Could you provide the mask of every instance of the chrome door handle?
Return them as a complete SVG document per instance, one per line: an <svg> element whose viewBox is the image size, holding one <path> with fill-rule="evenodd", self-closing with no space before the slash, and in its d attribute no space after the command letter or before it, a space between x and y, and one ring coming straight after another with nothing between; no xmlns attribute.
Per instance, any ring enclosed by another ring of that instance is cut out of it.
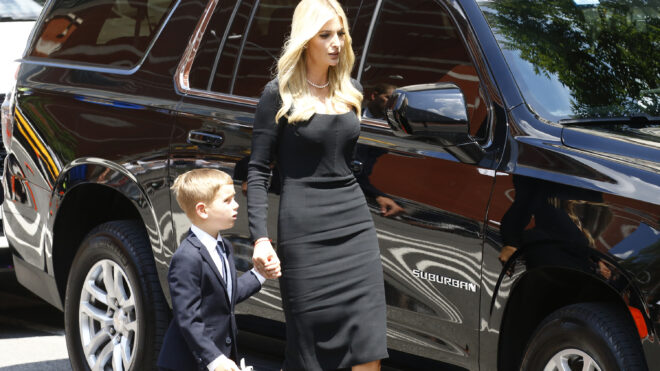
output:
<svg viewBox="0 0 660 371"><path fill-rule="evenodd" d="M224 142L224 137L219 134L215 134L199 131L189 131L187 141L188 143L203 146L214 148L220 147Z"/></svg>

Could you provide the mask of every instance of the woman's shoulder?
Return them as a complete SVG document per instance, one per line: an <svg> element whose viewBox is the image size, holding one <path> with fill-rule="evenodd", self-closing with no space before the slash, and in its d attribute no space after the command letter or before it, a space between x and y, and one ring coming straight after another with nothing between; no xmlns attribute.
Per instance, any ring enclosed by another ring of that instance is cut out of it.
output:
<svg viewBox="0 0 660 371"><path fill-rule="evenodd" d="M278 78L275 78L267 83L264 88L261 96L260 101L267 102L271 102L277 104L281 102L279 94L279 87Z"/></svg>
<svg viewBox="0 0 660 371"><path fill-rule="evenodd" d="M264 90L262 95L268 94L272 94L276 92L278 93L279 91L279 80L277 77L271 80L265 85Z"/></svg>

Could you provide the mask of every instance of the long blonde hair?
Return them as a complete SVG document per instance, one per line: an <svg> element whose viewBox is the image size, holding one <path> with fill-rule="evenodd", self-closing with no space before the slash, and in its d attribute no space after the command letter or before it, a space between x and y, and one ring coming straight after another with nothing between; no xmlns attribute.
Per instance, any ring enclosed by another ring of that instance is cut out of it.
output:
<svg viewBox="0 0 660 371"><path fill-rule="evenodd" d="M355 109L359 118L360 116L362 93L353 86L350 75L355 60L355 56L351 46L352 40L349 34L347 18L340 4L335 0L302 0L297 6L294 13L291 26L291 34L284 44L281 56L277 65L277 73L279 84L279 91L282 101L282 105L275 117L277 123L284 116L291 123L308 120L315 113L314 98L306 81L305 46L319 31L323 25L334 17L339 17L345 32L344 46L340 53L338 65L329 67L328 77L330 93L329 98Z"/></svg>

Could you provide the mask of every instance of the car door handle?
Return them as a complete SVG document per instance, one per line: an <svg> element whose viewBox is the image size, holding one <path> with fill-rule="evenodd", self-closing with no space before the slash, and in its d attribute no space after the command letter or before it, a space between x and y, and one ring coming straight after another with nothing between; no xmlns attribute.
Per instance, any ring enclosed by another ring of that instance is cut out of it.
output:
<svg viewBox="0 0 660 371"><path fill-rule="evenodd" d="M353 160L351 163L351 167L354 174L359 174L362 172L363 168L363 164L362 162L357 160Z"/></svg>
<svg viewBox="0 0 660 371"><path fill-rule="evenodd" d="M224 141L224 137L221 135L198 131L189 131L187 141L188 143L203 146L214 148L218 148L222 145Z"/></svg>

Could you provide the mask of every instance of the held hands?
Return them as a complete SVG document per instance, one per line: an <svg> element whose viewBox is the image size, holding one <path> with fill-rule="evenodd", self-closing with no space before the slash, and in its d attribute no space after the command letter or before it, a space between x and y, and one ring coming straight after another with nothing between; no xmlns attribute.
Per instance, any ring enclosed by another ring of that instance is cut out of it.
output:
<svg viewBox="0 0 660 371"><path fill-rule="evenodd" d="M236 364L234 361L228 358L224 358L221 362L215 369L214 371L239 371L241 370Z"/></svg>
<svg viewBox="0 0 660 371"><path fill-rule="evenodd" d="M275 252L269 239L265 238L261 238L256 241L254 248L252 261L255 268L261 275L269 279L274 279L281 276L281 270L279 258Z"/></svg>

